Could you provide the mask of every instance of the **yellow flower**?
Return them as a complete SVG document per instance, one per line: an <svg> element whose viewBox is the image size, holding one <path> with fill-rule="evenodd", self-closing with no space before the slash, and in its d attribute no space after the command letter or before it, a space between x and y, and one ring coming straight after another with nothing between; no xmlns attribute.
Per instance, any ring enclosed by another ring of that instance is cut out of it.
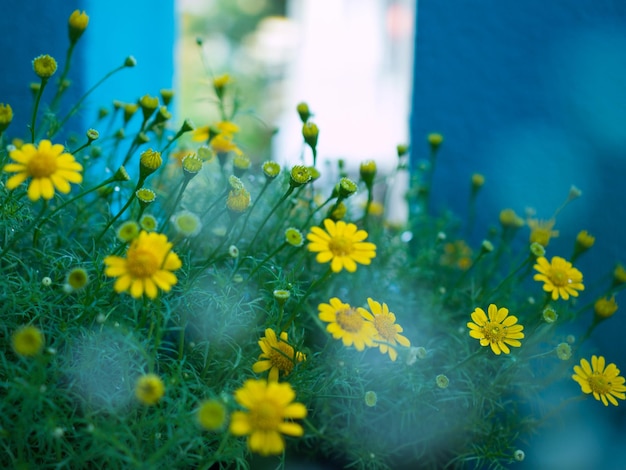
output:
<svg viewBox="0 0 626 470"><path fill-rule="evenodd" d="M146 94L139 99L139 104L142 109L144 120L147 120L154 112L159 106L159 101L157 97L154 97L148 94Z"/></svg>
<svg viewBox="0 0 626 470"><path fill-rule="evenodd" d="M135 239L139 235L140 231L140 227L138 223L134 220L130 220L122 223L118 228L116 232L117 239L122 242L126 243L130 242Z"/></svg>
<svg viewBox="0 0 626 470"><path fill-rule="evenodd" d="M135 397L142 403L149 406L156 405L164 395L165 391L165 387L161 378L155 374L147 374L138 378L135 387Z"/></svg>
<svg viewBox="0 0 626 470"><path fill-rule="evenodd" d="M533 268L539 272L532 278L537 281L544 282L543 290L547 292L551 292L552 300L556 300L560 298L568 300L570 296L576 297L579 295L578 291L584 290L583 279L582 273L577 269L573 267L571 263L560 257L556 256L549 263L545 257L539 257Z"/></svg>
<svg viewBox="0 0 626 470"><path fill-rule="evenodd" d="M524 222L522 218L517 215L513 209L508 208L501 211L499 215L499 219L502 226L505 227L518 228L523 226Z"/></svg>
<svg viewBox="0 0 626 470"><path fill-rule="evenodd" d="M230 121L221 121L215 124L216 129L223 135L228 138L232 138L235 134L239 132L240 130L239 126L234 123Z"/></svg>
<svg viewBox="0 0 626 470"><path fill-rule="evenodd" d="M536 242L540 244L545 247L548 245L551 238L559 236L559 232L552 230L555 224L555 220L551 219L546 221L534 219L528 219L528 225L531 231L529 241L530 239L530 243Z"/></svg>
<svg viewBox="0 0 626 470"><path fill-rule="evenodd" d="M196 142L208 142L211 136L212 136L212 132L210 126L206 125L195 129L192 134L192 140Z"/></svg>
<svg viewBox="0 0 626 470"><path fill-rule="evenodd" d="M181 162L183 171L185 178L191 179L201 170L204 162L204 160L195 154L192 153L187 155L183 158Z"/></svg>
<svg viewBox="0 0 626 470"><path fill-rule="evenodd" d="M615 268L613 272L613 279L614 283L618 285L621 284L626 283L626 269L620 264L618 264Z"/></svg>
<svg viewBox="0 0 626 470"><path fill-rule="evenodd" d="M114 285L115 291L119 293L129 290L131 297L140 298L144 293L150 298L155 298L157 294L157 287L167 292L177 283L176 275L171 272L179 269L182 265L181 261L177 254L172 251L172 243L168 242L166 235L141 231L139 235L132 243L127 252L127 257L109 256L103 260L106 266L105 275L118 278Z"/></svg>
<svg viewBox="0 0 626 470"><path fill-rule="evenodd" d="M405 347L410 347L410 342L407 338L400 334L403 330L401 326L395 323L396 319L395 315L389 311L387 304L378 302L368 297L367 300L371 313L361 308L358 309L362 316L373 323L376 329L377 333L374 340L382 354L388 353L392 361L396 361L397 353L395 346L398 344Z"/></svg>
<svg viewBox="0 0 626 470"><path fill-rule="evenodd" d="M235 189L230 191L226 202L226 205L229 210L235 213L241 213L247 210L251 202L250 193L244 188L239 189Z"/></svg>
<svg viewBox="0 0 626 470"><path fill-rule="evenodd" d="M143 152L140 156L140 178L144 179L159 169L163 161L160 152L152 149L148 149Z"/></svg>
<svg viewBox="0 0 626 470"><path fill-rule="evenodd" d="M167 107L172 100L175 94L175 91L171 89L160 89L159 92L161 96L163 102Z"/></svg>
<svg viewBox="0 0 626 470"><path fill-rule="evenodd" d="M606 297L598 299L594 304L594 310L597 316L603 318L609 318L618 310L618 306L615 300L614 294L610 299Z"/></svg>
<svg viewBox="0 0 626 470"><path fill-rule="evenodd" d="M262 169L264 174L266 178L270 181L276 178L279 174L281 170L281 166L277 163L273 161L267 161L262 164Z"/></svg>
<svg viewBox="0 0 626 470"><path fill-rule="evenodd" d="M326 231L319 227L312 227L311 231L306 238L311 242L308 246L309 251L318 253L315 260L319 263L325 263L331 261L331 268L333 272L339 272L344 268L350 272L355 272L358 264L369 265L376 254L376 244L364 242L369 234L364 230L358 230L355 224L342 221L335 222L327 218L323 222Z"/></svg>
<svg viewBox="0 0 626 470"><path fill-rule="evenodd" d="M74 43L80 38L87 27L89 22L89 17L84 11L74 10L70 16L68 21L69 31L69 37L71 42Z"/></svg>
<svg viewBox="0 0 626 470"><path fill-rule="evenodd" d="M306 360L306 356L300 352L296 352L293 347L288 342L288 334L282 331L278 339L272 328L266 328L264 337L260 339L258 343L262 351L258 361L252 366L252 370L256 373L260 373L269 370L268 380L271 382L278 382L280 372L286 377L293 369L295 362L301 362Z"/></svg>
<svg viewBox="0 0 626 470"><path fill-rule="evenodd" d="M13 112L11 106L8 104L0 103L0 133L4 131L9 125L12 121L13 117Z"/></svg>
<svg viewBox="0 0 626 470"><path fill-rule="evenodd" d="M565 361L570 359L572 354L572 350L570 345L566 343L560 343L556 348L556 354L559 359Z"/></svg>
<svg viewBox="0 0 626 470"><path fill-rule="evenodd" d="M586 250L590 248L594 245L595 241L595 237L589 234L586 230L581 230L578 234L576 238L576 244L582 251Z"/></svg>
<svg viewBox="0 0 626 470"><path fill-rule="evenodd" d="M247 380L240 389L235 391L235 400L247 411L236 411L232 413L229 430L231 434L238 436L248 435L247 444L250 451L265 455L276 455L284 452L285 444L283 434L293 436L302 436L304 432L302 426L290 420L294 419L305 418L307 414L306 408L303 404L294 402L295 393L289 383L267 382L263 380Z"/></svg>
<svg viewBox="0 0 626 470"><path fill-rule="evenodd" d="M605 357L593 355L591 359L591 365L588 360L583 358L579 365L574 366L575 373L572 377L581 387L583 393L588 394L592 393L595 399L602 402L607 407L609 402L615 406L619 406L616 397L622 400L626 399L625 377L618 376L620 372L616 365L612 363L605 367Z"/></svg>
<svg viewBox="0 0 626 470"><path fill-rule="evenodd" d="M57 68L57 64L56 60L52 57L48 55L40 55L33 60L33 68L36 74L41 78L45 80L49 78L56 72Z"/></svg>
<svg viewBox="0 0 626 470"><path fill-rule="evenodd" d="M233 82L234 81L229 74L223 74L219 76L216 76L213 80L213 85L218 95L221 95L225 86Z"/></svg>
<svg viewBox="0 0 626 470"><path fill-rule="evenodd" d="M312 176L308 168L302 165L296 165L291 169L290 176L290 187L298 187L303 185L311 181Z"/></svg>
<svg viewBox="0 0 626 470"><path fill-rule="evenodd" d="M205 429L211 431L216 431L221 429L225 423L227 415L226 409L223 403L214 399L210 399L202 402L197 412L197 418L200 425Z"/></svg>
<svg viewBox="0 0 626 470"><path fill-rule="evenodd" d="M443 141L443 137L441 134L437 133L429 133L427 137L428 142L433 150L435 150L441 145Z"/></svg>
<svg viewBox="0 0 626 470"><path fill-rule="evenodd" d="M405 144L399 144L396 146L397 156L400 158L407 154L409 150L409 146Z"/></svg>
<svg viewBox="0 0 626 470"><path fill-rule="evenodd" d="M171 217L171 222L178 233L183 236L191 238L197 236L201 231L203 227L201 220L196 214L186 210L179 211Z"/></svg>
<svg viewBox="0 0 626 470"><path fill-rule="evenodd" d="M465 270L469 269L472 263L472 249L462 240L457 240L453 242L449 242L444 245L444 252L441 256L439 261L443 266L457 267L458 269Z"/></svg>
<svg viewBox="0 0 626 470"><path fill-rule="evenodd" d="M435 381L437 386L442 389L444 389L448 388L449 384L449 379L446 375L442 374L440 374L435 377Z"/></svg>
<svg viewBox="0 0 626 470"><path fill-rule="evenodd" d="M233 141L227 136L223 134L219 134L211 139L210 144L211 148L218 154L224 154L234 150L237 153L239 149Z"/></svg>
<svg viewBox="0 0 626 470"><path fill-rule="evenodd" d="M53 198L55 189L61 193L68 194L71 189L69 182L79 184L83 180L81 172L83 168L70 153L64 153L64 146L59 144L53 144L48 140L41 140L37 148L32 144L25 144L21 148L10 151L10 158L16 163L10 163L4 166L3 171L17 173L7 180L6 185L7 189L14 189L28 178L32 178L28 188L28 196L33 202L41 198L48 199Z"/></svg>
<svg viewBox="0 0 626 470"><path fill-rule="evenodd" d="M478 173L474 173L471 177L471 184L473 189L476 190L480 188L484 185L485 179L484 175Z"/></svg>
<svg viewBox="0 0 626 470"><path fill-rule="evenodd" d="M316 147L318 139L319 133L319 129L317 125L311 122L304 122L302 129L302 134L305 142L313 149Z"/></svg>
<svg viewBox="0 0 626 470"><path fill-rule="evenodd" d="M376 392L370 390L370 391L365 392L364 396L364 400L367 407L372 407L376 406L377 402L377 397L378 399Z"/></svg>
<svg viewBox="0 0 626 470"><path fill-rule="evenodd" d="M147 232L151 232L157 229L158 223L156 219L153 215L149 214L145 214L140 218L139 223L141 228Z"/></svg>
<svg viewBox="0 0 626 470"><path fill-rule="evenodd" d="M302 233L298 229L293 227L290 227L285 230L285 241L290 245L295 247L299 247L303 245L304 239Z"/></svg>
<svg viewBox="0 0 626 470"><path fill-rule="evenodd" d="M88 284L89 280L88 274L86 270L82 268L74 268L68 273L67 278L67 283L72 289L77 290L81 289Z"/></svg>
<svg viewBox="0 0 626 470"><path fill-rule="evenodd" d="M39 354L43 348L45 340L41 331L37 327L30 325L21 327L12 334L12 345L15 352L21 356L30 357Z"/></svg>
<svg viewBox="0 0 626 470"><path fill-rule="evenodd" d="M348 347L354 344L355 348L360 351L364 350L365 346L371 347L375 346L374 339L378 334L375 325L368 319L372 316L367 314L368 312L362 308L356 309L347 304L343 303L340 299L335 297L330 299L329 304L322 303L318 306L320 320L329 323L326 329L336 339L342 339L344 346Z"/></svg>
<svg viewBox="0 0 626 470"><path fill-rule="evenodd" d="M139 109L139 105L134 103L128 103L123 105L124 113L124 122L128 124L129 121Z"/></svg>
<svg viewBox="0 0 626 470"><path fill-rule="evenodd" d="M233 170L235 173L235 175L242 175L245 171L249 169L251 162L250 158L242 153L235 156L232 161L233 165Z"/></svg>
<svg viewBox="0 0 626 470"><path fill-rule="evenodd" d="M517 323L517 317L510 315L508 309L504 308L499 308L494 304L490 304L488 308L488 317L482 308L476 308L471 315L473 322L468 322L466 326L470 329L469 334L472 338L479 339L481 346L490 346L493 352L498 356L502 352L509 355L510 351L508 345L520 348L521 344L519 340L524 338L523 326Z"/></svg>
<svg viewBox="0 0 626 470"><path fill-rule="evenodd" d="M308 104L305 102L301 102L297 104L296 109L300 117L302 122L304 123L308 120L311 115L311 113Z"/></svg>
<svg viewBox="0 0 626 470"><path fill-rule="evenodd" d="M136 196L141 206L145 207L150 204L156 200L156 193L148 188L142 187L135 192L135 196Z"/></svg>

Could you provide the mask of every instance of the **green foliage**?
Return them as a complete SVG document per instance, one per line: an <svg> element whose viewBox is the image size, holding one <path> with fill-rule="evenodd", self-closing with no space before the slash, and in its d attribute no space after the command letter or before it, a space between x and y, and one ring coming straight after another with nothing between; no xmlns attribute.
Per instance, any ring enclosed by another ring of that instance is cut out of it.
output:
<svg viewBox="0 0 626 470"><path fill-rule="evenodd" d="M320 458L349 468L386 469L415 464L422 468L508 468L533 433L538 433L545 415L540 393L556 382L570 379L572 361L558 359L554 349L563 341L560 327L586 313L594 303L581 307L573 300L543 301L540 285L530 283L535 256L512 249L517 230L503 226L479 247L470 247L460 234L469 222L450 214L434 216L429 212L430 183L439 145L431 145L431 161L416 172L407 196L411 211L408 222L390 223L373 210L374 190L385 191L397 172L407 171L406 154L400 155L395 172L358 185L368 198L362 206L356 197L332 195L337 182L316 181L294 187L287 168L274 180L265 178L258 163L240 179L253 201L241 214L226 209L228 194L241 190L229 178L233 172L232 152L207 158L200 172L191 176L181 169L180 158L198 151L200 144L189 140L185 123L178 131L168 122L143 122L134 135L115 130L125 127L119 106L102 115L100 140L68 150L83 167L83 185L49 200L29 201L25 189L33 177L9 191L4 174L0 190L0 457L3 468L258 468ZM230 412L241 409L233 396L245 380L258 376L251 369L261 352L258 342L266 328L288 332L291 347L307 355L282 381L288 381L308 411L302 438L288 437L283 456L259 459L249 453L245 439L231 435L227 422L220 431L202 431L195 414L201 401L218 398ZM104 269L107 256L127 257L131 245L116 238L116 227L147 214L153 215L183 266L173 272L177 281L170 291L160 289L156 298L115 290L115 276ZM400 354L395 362L372 346L361 352L334 339L318 316L318 305L335 297L356 307L367 307L368 297L387 304L413 347L394 346ZM367 241L376 244L376 256L370 265L359 264L355 272L333 272L304 246L293 246L285 240L285 229L295 227L306 236L341 202L346 208L345 220L368 232ZM486 309L491 302L507 308L525 328L521 347L497 356L468 335L467 324L475 307ZM23 357L12 346L12 333L25 324L37 326L45 336L45 348L33 357ZM138 376L154 372L165 381L165 395L156 406L143 406L133 394ZM196 213L203 227L193 238L177 232L170 216L183 209ZM59 119L52 108L31 131L32 142L55 138ZM149 146L160 151L165 163L149 176L140 173L140 156ZM79 290L69 287L66 274L78 266L86 271L90 281ZM0 135L2 168L15 154L5 132ZM134 193L141 186L156 192L156 202L140 205ZM541 313L548 303L558 312L558 321L546 324ZM131 180L110 171L122 162L127 167ZM217 103L234 92L228 84L214 97ZM586 336L572 343L575 351L601 320L595 319ZM437 384L436 377L443 373L450 380L446 387ZM375 392L377 399L373 406L365 400L366 392ZM614 294L624 285L616 281L605 293ZM279 301L273 291L286 290L290 297ZM478 194L468 193L471 205Z"/></svg>

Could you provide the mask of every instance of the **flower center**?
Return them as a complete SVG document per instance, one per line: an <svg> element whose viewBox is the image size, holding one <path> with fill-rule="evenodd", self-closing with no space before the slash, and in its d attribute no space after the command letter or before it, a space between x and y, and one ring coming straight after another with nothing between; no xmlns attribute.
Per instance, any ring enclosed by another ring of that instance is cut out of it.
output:
<svg viewBox="0 0 626 470"><path fill-rule="evenodd" d="M506 334L506 327L503 327L501 324L489 322L483 327L483 333L486 339L492 343L499 343L505 338Z"/></svg>
<svg viewBox="0 0 626 470"><path fill-rule="evenodd" d="M563 287L569 284L570 280L566 272L560 269L553 269L551 273L550 278L553 284L558 287Z"/></svg>
<svg viewBox="0 0 626 470"><path fill-rule="evenodd" d="M129 251L127 258L127 269L133 278L145 278L150 277L158 271L159 267L159 262L155 255L144 249L137 249Z"/></svg>
<svg viewBox="0 0 626 470"><path fill-rule="evenodd" d="M336 321L339 326L345 331L352 332L356 332L360 331L364 323L363 317L353 308L348 309L340 310L336 312Z"/></svg>
<svg viewBox="0 0 626 470"><path fill-rule="evenodd" d="M383 315L376 315L374 319L374 324L379 335L388 342L393 342L395 338L397 332L394 326L394 322L388 317Z"/></svg>
<svg viewBox="0 0 626 470"><path fill-rule="evenodd" d="M253 429L257 429L263 431L269 431L277 429L281 421L281 416L279 411L273 403L264 402L256 405L254 409L250 411L250 419Z"/></svg>
<svg viewBox="0 0 626 470"><path fill-rule="evenodd" d="M294 366L292 358L294 357L294 352L293 348L289 345L283 342L279 342L271 346L273 348L269 354L269 358L272 364L276 367L286 375L288 375L292 370Z"/></svg>
<svg viewBox="0 0 626 470"><path fill-rule="evenodd" d="M27 165L28 173L35 179L48 177L56 172L57 168L57 159L55 155L47 152L38 151L30 160Z"/></svg>
<svg viewBox="0 0 626 470"><path fill-rule="evenodd" d="M330 250L334 256L345 256L351 254L353 251L352 243L350 239L348 239L341 237L336 237L331 239L328 245Z"/></svg>
<svg viewBox="0 0 626 470"><path fill-rule="evenodd" d="M593 392L603 395L608 394L611 390L611 383L607 380L605 376L596 372L591 375L588 380L591 388Z"/></svg>

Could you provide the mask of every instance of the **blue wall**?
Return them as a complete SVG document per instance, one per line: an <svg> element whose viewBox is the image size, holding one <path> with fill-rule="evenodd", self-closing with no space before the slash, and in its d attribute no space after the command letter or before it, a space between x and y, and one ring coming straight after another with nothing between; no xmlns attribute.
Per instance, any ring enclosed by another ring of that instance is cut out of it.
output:
<svg viewBox="0 0 626 470"><path fill-rule="evenodd" d="M460 214L466 214L470 175L477 171L485 175L486 183L478 197L478 217L473 234L475 244L485 237L489 225L497 225L499 210L510 206L522 215L526 206L535 207L538 217L547 219L564 200L572 183L584 193L558 216L556 229L561 230L561 236L549 244L547 256L571 256L573 237L584 228L596 236L596 245L576 263L585 276L588 291L585 303L601 292L592 286L619 262L626 264L626 3L620 0L525 0L521 2L497 0L420 0L418 12L415 55L412 133L413 163L427 158L426 134L434 131L442 133L445 139L439 155L433 187L434 211L450 208ZM616 316L598 327L586 351L601 354L626 369L626 348L622 337L626 326L626 293L616 297L622 308ZM621 440L626 419L623 410L606 409L592 400L584 403L585 408L622 424ZM527 242L528 229L523 229L520 242ZM605 468L624 468L607 461ZM602 278L606 287L610 278Z"/></svg>
<svg viewBox="0 0 626 470"><path fill-rule="evenodd" d="M14 111L14 121L6 132L10 136L27 137L33 101L28 85L38 80L32 69L32 59L41 54L49 54L56 58L60 68L53 79L58 77L63 66L68 45L67 20L74 9L85 10L90 17L89 26L76 47L69 77L73 85L68 91L63 103L73 104L92 86L108 72L123 63L127 55L133 55L139 64L133 69L126 69L111 78L85 102L85 109L69 122L69 129L82 135L92 125L98 108L111 105L113 99L132 102L145 94L158 95L159 88L172 88L174 73L174 43L175 33L174 0L135 0L128 2L117 0L100 1L92 0L36 0L20 2L0 0L0 60L2 67L0 78L0 102L9 103ZM51 82L44 93L41 106L55 93Z"/></svg>
<svg viewBox="0 0 626 470"><path fill-rule="evenodd" d="M25 138L29 135L28 125L32 114L33 97L28 83L40 81L32 69L32 60L39 55L48 54L55 58L61 69L63 65L68 44L67 21L71 12L79 7L79 0L57 1L30 1L18 2L10 0L0 0L0 61L1 65L0 82L0 102L11 104L14 114L14 119L7 131L7 135ZM84 66L83 51L80 47L75 52L73 62L75 71L69 77L72 81L72 87L67 90L67 101L76 102L84 89ZM55 90L53 83L49 83L42 98L42 107L47 99L51 99Z"/></svg>

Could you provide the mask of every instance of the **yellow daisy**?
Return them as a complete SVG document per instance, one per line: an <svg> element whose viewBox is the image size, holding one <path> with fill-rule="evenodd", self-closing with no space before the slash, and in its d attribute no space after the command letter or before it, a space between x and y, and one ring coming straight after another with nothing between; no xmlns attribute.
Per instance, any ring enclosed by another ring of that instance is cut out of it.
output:
<svg viewBox="0 0 626 470"><path fill-rule="evenodd" d="M177 283L176 275L171 272L179 269L182 265L181 261L177 254L172 251L172 243L168 242L166 235L141 231L139 235L132 243L128 249L126 258L115 256L108 256L103 260L106 266L105 275L118 278L113 287L117 293L129 290L131 296L138 298L145 294L150 298L155 298L158 292L157 287L167 292Z"/></svg>
<svg viewBox="0 0 626 470"><path fill-rule="evenodd" d="M405 347L410 347L410 342L407 338L399 334L404 330L401 326L395 323L396 319L395 315L389 311L387 304L382 304L370 298L367 299L371 313L362 308L358 309L364 317L373 323L378 334L373 338L378 344L379 349L382 354L388 353L392 361L395 361L397 357L397 352L394 346L398 344Z"/></svg>
<svg viewBox="0 0 626 470"><path fill-rule="evenodd" d="M31 325L27 325L21 327L12 334L12 345L15 352L22 356L29 357L34 356L40 353L44 346L45 341L43 333L36 327Z"/></svg>
<svg viewBox="0 0 626 470"><path fill-rule="evenodd" d="M559 236L559 231L552 230L555 224L555 220L551 219L546 221L535 219L529 219L527 223L531 231L529 239L530 243L536 242L545 247L548 245L551 238Z"/></svg>
<svg viewBox="0 0 626 470"><path fill-rule="evenodd" d="M165 387L161 378L155 374L145 374L138 378L135 387L135 396L140 402L148 406L156 405L164 395L165 391Z"/></svg>
<svg viewBox="0 0 626 470"><path fill-rule="evenodd" d="M350 272L355 272L357 268L357 263L367 265L371 264L371 259L376 256L376 244L363 241L369 236L365 230L358 230L355 224L342 221L335 222L326 218L323 222L326 231L319 227L312 227L311 231L306 238L311 242L308 246L309 251L318 253L315 260L319 263L325 263L331 261L331 268L333 272L339 272L344 268Z"/></svg>
<svg viewBox="0 0 626 470"><path fill-rule="evenodd" d="M296 352L293 347L288 342L288 334L281 331L279 339L271 328L265 329L265 335L258 343L262 351L258 361L252 366L252 370L256 373L260 373L269 370L269 382L277 382L281 371L286 377L293 369L295 362L301 362L306 360L306 356L300 352Z"/></svg>
<svg viewBox="0 0 626 470"><path fill-rule="evenodd" d="M469 334L472 338L479 339L481 346L490 346L493 352L498 356L503 352L508 355L510 352L508 345L520 348L521 344L520 339L524 338L523 327L522 325L517 324L517 317L510 315L508 309L504 308L499 308L494 304L490 304L488 308L488 317L482 308L476 308L471 315L473 322L468 322L466 326L470 329Z"/></svg>
<svg viewBox="0 0 626 470"><path fill-rule="evenodd" d="M378 333L373 323L369 320L371 317L366 310L353 308L336 297L329 300L329 304L322 303L318 306L319 310L319 318L323 321L328 323L327 330L336 339L341 339L346 347L354 345L357 350L363 351L366 346L371 347L375 345L374 340Z"/></svg>
<svg viewBox="0 0 626 470"><path fill-rule="evenodd" d="M25 144L19 149L11 150L10 157L14 163L9 163L4 166L3 171L16 174L10 177L6 183L6 188L12 190L29 178L32 179L28 188L28 196L33 202L42 198L49 200L53 198L55 189L61 193L67 194L71 191L70 183L80 184L83 179L80 173L83 169L82 165L75 161L74 156L69 153L64 153L64 146L59 144L53 144L48 140L40 140L38 147L32 144Z"/></svg>
<svg viewBox="0 0 626 470"><path fill-rule="evenodd" d="M626 399L626 389L624 377L619 376L620 371L613 362L605 367L605 357L593 355L591 359L591 365L588 360L583 358L579 365L574 366L575 373L572 377L581 387L583 393L588 394L593 393L594 398L599 401L601 400L606 407L609 402L615 406L619 406L616 397L622 400Z"/></svg>
<svg viewBox="0 0 626 470"><path fill-rule="evenodd" d="M247 411L236 411L232 413L229 430L231 434L238 436L248 435L247 442L249 450L265 456L281 454L284 450L285 444L283 434L293 436L302 436L304 432L301 425L289 420L307 417L307 409L303 404L294 402L295 393L289 383L268 382L264 380L247 380L242 387L235 392L235 400Z"/></svg>
<svg viewBox="0 0 626 470"><path fill-rule="evenodd" d="M584 290L583 279L582 273L577 269L572 266L572 264L561 257L555 256L549 263L545 257L539 257L533 268L539 272L532 278L537 281L544 282L543 291L550 292L553 300L561 299L568 300L570 296L576 297L579 295L578 291Z"/></svg>

